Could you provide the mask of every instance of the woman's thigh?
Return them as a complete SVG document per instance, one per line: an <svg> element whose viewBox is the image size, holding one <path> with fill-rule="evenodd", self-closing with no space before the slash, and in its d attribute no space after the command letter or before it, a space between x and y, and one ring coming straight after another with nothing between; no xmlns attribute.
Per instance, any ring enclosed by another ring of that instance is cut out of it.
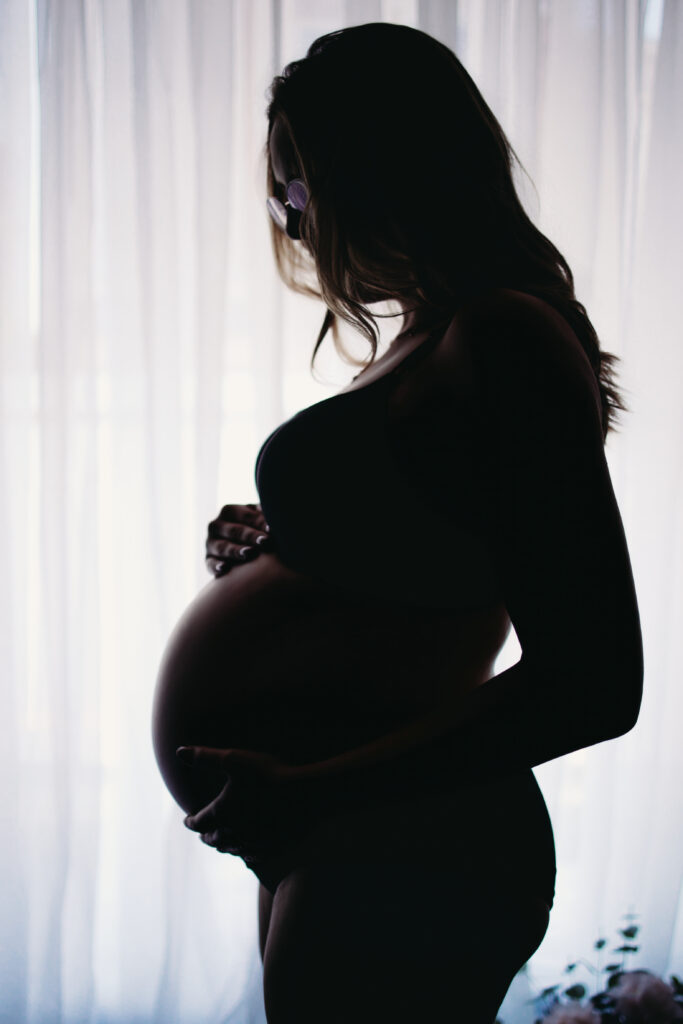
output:
<svg viewBox="0 0 683 1024"><path fill-rule="evenodd" d="M258 922L259 944L261 960L263 961L265 953L265 947L269 926L271 916L274 897L261 882L258 892Z"/></svg>
<svg viewBox="0 0 683 1024"><path fill-rule="evenodd" d="M264 995L268 1024L368 1024L386 1020L393 1024L438 1023L491 1024L515 974L538 948L549 924L549 909L540 897L519 890L475 865L444 867L406 859L406 863L318 863L295 869L280 884L273 900L264 957Z"/></svg>

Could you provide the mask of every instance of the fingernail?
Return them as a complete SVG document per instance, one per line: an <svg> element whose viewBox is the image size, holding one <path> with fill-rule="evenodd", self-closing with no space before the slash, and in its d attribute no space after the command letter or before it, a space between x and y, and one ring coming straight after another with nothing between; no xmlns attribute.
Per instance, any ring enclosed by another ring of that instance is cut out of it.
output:
<svg viewBox="0 0 683 1024"><path fill-rule="evenodd" d="M247 559L254 556L257 553L253 547L247 546L243 546L239 551L240 558Z"/></svg>
<svg viewBox="0 0 683 1024"><path fill-rule="evenodd" d="M266 533L256 538L256 544L261 546L265 544L269 539L269 538Z"/></svg>
<svg viewBox="0 0 683 1024"><path fill-rule="evenodd" d="M223 570L225 562L217 562L215 565L214 569L216 573L220 573Z"/></svg>
<svg viewBox="0 0 683 1024"><path fill-rule="evenodd" d="M264 528L266 532L270 532L270 527L267 523Z"/></svg>
<svg viewBox="0 0 683 1024"><path fill-rule="evenodd" d="M192 764L194 756L192 750L188 748L184 747L179 747L176 751L176 756L183 762L187 764Z"/></svg>

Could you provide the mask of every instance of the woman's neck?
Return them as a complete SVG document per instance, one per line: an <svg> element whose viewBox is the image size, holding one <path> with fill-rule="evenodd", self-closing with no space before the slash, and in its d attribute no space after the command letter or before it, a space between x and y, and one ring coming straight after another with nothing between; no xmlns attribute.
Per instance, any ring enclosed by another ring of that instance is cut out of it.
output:
<svg viewBox="0 0 683 1024"><path fill-rule="evenodd" d="M444 312L433 307L423 307L408 307L405 317L403 325L397 337L412 336L428 332L440 323L445 321L446 317Z"/></svg>

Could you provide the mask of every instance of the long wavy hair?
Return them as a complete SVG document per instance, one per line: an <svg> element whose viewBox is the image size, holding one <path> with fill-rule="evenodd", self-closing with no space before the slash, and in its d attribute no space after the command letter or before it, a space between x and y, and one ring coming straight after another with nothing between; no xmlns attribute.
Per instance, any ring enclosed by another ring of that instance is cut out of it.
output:
<svg viewBox="0 0 683 1024"><path fill-rule="evenodd" d="M311 44L304 58L291 62L273 79L267 94L268 137L265 147L268 196L277 190L270 159L270 136L276 117L284 124L310 198L299 222L300 243L271 223L272 244L278 273L289 289L324 300L327 310L311 358L312 369L318 349L330 328L337 352L348 362L363 366L343 349L337 317L355 327L371 344L371 361L376 357L379 335L368 303L403 299L431 324L447 323L465 299L499 285L541 297L561 313L576 333L595 372L601 396L603 437L618 424L617 410L628 411L615 381L616 355L604 352L584 306L576 298L572 273L563 255L528 217L516 193L511 160L523 167L497 120L467 71L449 48L425 32L406 26L380 22L350 27L322 35Z"/></svg>

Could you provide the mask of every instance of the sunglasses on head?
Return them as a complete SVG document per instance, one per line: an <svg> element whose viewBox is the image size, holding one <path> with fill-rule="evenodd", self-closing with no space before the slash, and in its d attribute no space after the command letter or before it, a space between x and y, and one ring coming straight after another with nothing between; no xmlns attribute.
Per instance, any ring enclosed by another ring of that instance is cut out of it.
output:
<svg viewBox="0 0 683 1024"><path fill-rule="evenodd" d="M284 203L273 195L267 199L267 207L272 219L280 229L288 234L291 238L296 240L300 239L299 226L301 215L308 201L308 190L302 179L294 178L285 187L286 198Z"/></svg>

